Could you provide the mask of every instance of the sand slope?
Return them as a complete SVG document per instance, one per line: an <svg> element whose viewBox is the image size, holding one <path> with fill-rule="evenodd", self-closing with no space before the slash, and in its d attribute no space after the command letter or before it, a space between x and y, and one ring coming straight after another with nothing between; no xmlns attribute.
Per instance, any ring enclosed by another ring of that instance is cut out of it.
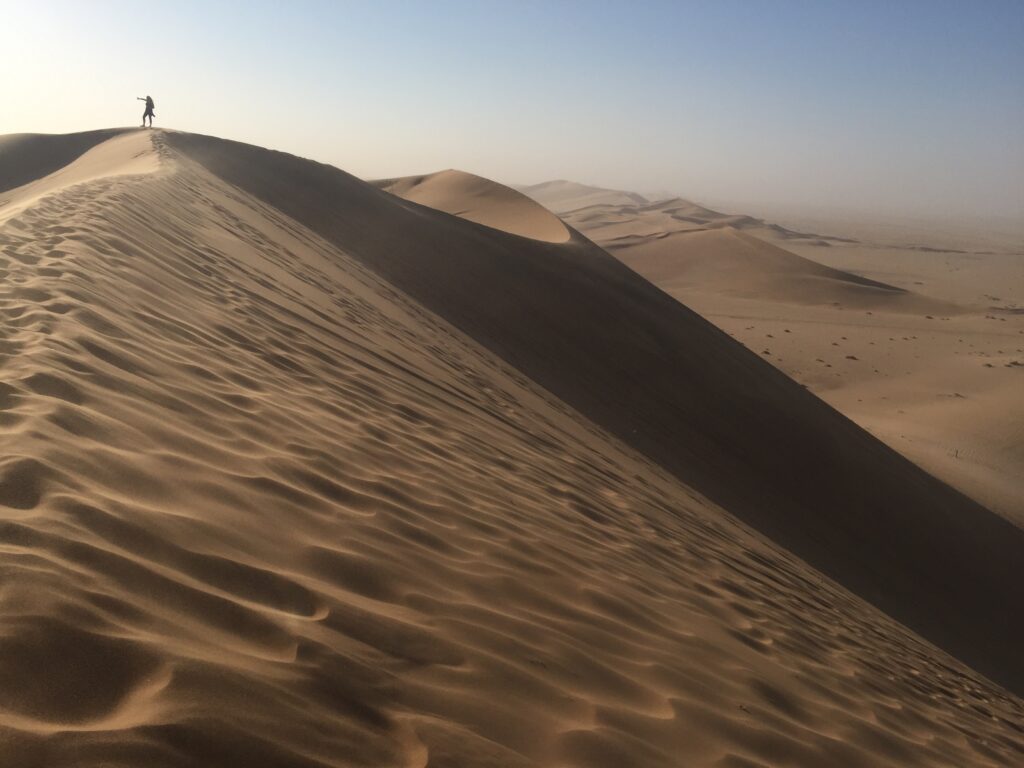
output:
<svg viewBox="0 0 1024 768"><path fill-rule="evenodd" d="M374 244L385 250L437 227L447 250L421 239L419 255L441 283L440 260L468 242L503 259L514 278L516 253L496 233L391 197L323 165L204 138L152 130L103 147L112 171L40 196L0 224L4 315L0 510L0 759L16 766L504 766L1013 765L1022 756L1021 703L773 545L579 414L365 266ZM277 181L294 205L334 184L346 194L322 198L356 234L384 210L394 225L348 251L192 162L182 149L209 165ZM942 488L895 463L888 469L933 501ZM155 160L131 175L120 172L139 155ZM822 496L821 516L830 517L835 499ZM558 254L558 246L537 243L541 256Z"/></svg>
<svg viewBox="0 0 1024 768"><path fill-rule="evenodd" d="M487 179L456 170L448 170L432 174L370 182L375 186L405 199L484 225L524 237L552 242L566 242L569 238L569 231L558 217L520 192Z"/></svg>

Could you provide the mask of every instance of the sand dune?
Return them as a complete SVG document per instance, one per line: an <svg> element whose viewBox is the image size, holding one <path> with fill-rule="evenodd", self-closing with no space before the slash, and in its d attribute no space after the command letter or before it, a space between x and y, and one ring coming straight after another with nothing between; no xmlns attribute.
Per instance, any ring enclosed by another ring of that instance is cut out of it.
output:
<svg viewBox="0 0 1024 768"><path fill-rule="evenodd" d="M961 311L956 305L928 298L897 287L825 266L732 228L676 233L646 239L631 247L609 246L610 251L629 266L664 290L675 295L690 289L741 297L812 304L839 304L851 307L871 308L884 307L890 311L952 313Z"/></svg>
<svg viewBox="0 0 1024 768"><path fill-rule="evenodd" d="M844 569L841 538L849 537L895 598L918 601L918 627L1011 685L1019 682L1017 617L999 611L1020 597L1003 557L1020 549L1013 530L923 474L577 235L561 246L506 235L383 193L335 169L244 145L165 131L139 131L93 148L59 181L13 191L0 215L4 326L0 618L0 758L16 766L515 766L1014 765L1024 752L1021 702L750 529L679 478L692 460L694 481L748 486L780 527L790 513ZM767 494L764 444L769 438L784 465L809 488L807 507L782 477ZM560 393L618 430L618 440L557 397ZM871 478L849 503L839 474ZM679 450L673 476L633 447L663 459ZM628 394L597 403L571 387ZM615 369L623 344L638 350Z"/></svg>
<svg viewBox="0 0 1024 768"><path fill-rule="evenodd" d="M570 211L597 205L619 206L624 205L648 205L651 201L639 194L590 186L564 180L558 180L516 187L520 192L535 200L548 209L560 214Z"/></svg>
<svg viewBox="0 0 1024 768"><path fill-rule="evenodd" d="M481 224L520 236L551 242L566 242L569 238L568 230L558 217L520 192L487 179L456 170L448 170L432 174L371 182L379 188L408 200Z"/></svg>
<svg viewBox="0 0 1024 768"><path fill-rule="evenodd" d="M748 215L723 213L678 197L662 197L652 200L631 192L598 188L567 181L556 181L517 188L560 216L572 226L587 234L592 240L606 246L623 246L637 244L652 236L661 237L673 233L725 228L742 229L765 239L829 245L834 242L852 242L848 239L792 230Z"/></svg>

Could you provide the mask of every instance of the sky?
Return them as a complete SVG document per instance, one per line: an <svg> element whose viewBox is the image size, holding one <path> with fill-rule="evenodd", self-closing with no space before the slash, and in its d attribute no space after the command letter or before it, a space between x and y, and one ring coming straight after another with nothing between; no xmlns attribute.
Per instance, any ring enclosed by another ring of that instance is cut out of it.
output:
<svg viewBox="0 0 1024 768"><path fill-rule="evenodd" d="M115 2L0 0L6 64L0 84L0 134L24 132L62 133L138 123L147 93L156 100L156 125L249 142L333 164L366 179L458 168L515 185L560 178L642 192L667 191L704 202L744 201L848 211L1024 218L1024 0L945 0L625 2L559 0L388 2Z"/></svg>

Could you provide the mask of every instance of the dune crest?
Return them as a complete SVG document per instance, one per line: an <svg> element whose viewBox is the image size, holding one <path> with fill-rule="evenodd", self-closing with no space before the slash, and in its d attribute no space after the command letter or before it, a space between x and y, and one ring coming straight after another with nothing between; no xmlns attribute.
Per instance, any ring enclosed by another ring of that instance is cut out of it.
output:
<svg viewBox="0 0 1024 768"><path fill-rule="evenodd" d="M256 148L157 130L142 134L161 171L122 173L121 146L109 147L112 169L38 197L0 222L5 357L0 368L0 564L0 759L16 766L235 766L307 768L410 765L539 766L961 765L1008 766L1022 754L1021 701L750 529L380 274L387 258L426 270L440 291L442 259L501 261L515 288L519 257L552 270L584 245L534 244L404 203L339 171ZM898 463L887 468L956 519L926 475L906 474ZM291 205L317 219L319 232L282 209ZM228 181L237 174L261 196Z"/></svg>

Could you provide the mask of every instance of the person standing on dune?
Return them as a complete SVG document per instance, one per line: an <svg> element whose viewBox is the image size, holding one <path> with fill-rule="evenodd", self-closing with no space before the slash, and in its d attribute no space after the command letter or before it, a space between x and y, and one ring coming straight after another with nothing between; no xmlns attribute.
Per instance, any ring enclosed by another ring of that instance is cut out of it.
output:
<svg viewBox="0 0 1024 768"><path fill-rule="evenodd" d="M154 110L154 101L148 94L144 99L141 97L137 97L137 100L141 100L145 101L145 110L142 119L142 127L146 127L146 119L149 118L149 127L152 127L152 120L155 115Z"/></svg>

